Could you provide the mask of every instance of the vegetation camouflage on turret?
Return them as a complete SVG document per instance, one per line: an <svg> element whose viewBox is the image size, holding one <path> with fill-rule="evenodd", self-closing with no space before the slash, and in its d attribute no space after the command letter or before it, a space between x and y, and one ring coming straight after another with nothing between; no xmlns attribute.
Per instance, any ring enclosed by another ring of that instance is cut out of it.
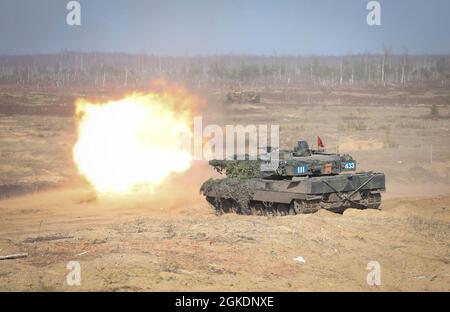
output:
<svg viewBox="0 0 450 312"><path fill-rule="evenodd" d="M212 160L208 163L218 172L221 173L225 173L227 177L242 179L256 177L261 177L262 175L260 168L261 164L261 160Z"/></svg>

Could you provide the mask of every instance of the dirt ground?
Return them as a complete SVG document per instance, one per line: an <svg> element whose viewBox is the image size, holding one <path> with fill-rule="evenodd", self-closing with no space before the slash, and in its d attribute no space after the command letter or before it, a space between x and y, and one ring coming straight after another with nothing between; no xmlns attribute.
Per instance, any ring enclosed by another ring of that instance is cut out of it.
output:
<svg viewBox="0 0 450 312"><path fill-rule="evenodd" d="M200 184L215 173L203 162L196 162L187 173L169 178L155 193L142 196L98 198L89 186L76 173L70 153L74 138L74 123L67 103L73 100L56 96L28 93L23 96L0 91L0 249L0 255L27 252L27 258L0 261L0 290L51 291L100 290L104 291L151 290L266 290L309 291L341 290L374 291L450 291L450 134L450 92L442 89L422 92L401 89L381 92L377 90L343 90L328 94L305 90L264 90L261 104L241 105L222 104L220 92L214 90L207 93L209 105L204 113L204 123L229 124L280 124L282 147L289 147L301 137L313 142L319 134L330 152L339 144L340 152L350 152L358 161L358 169L386 172L387 188L380 211L349 209L342 215L320 210L317 214L276 217L226 215L216 216L198 192ZM366 281L368 261L378 261L381 267L381 286L369 286ZM81 286L67 286L68 262L74 260L81 264ZM438 103L439 115L430 116L432 103ZM55 101L64 108L61 113L52 106ZM21 100L16 110L11 108L11 101ZM52 113L46 114L38 107L43 107ZM293 259L302 256L304 263Z"/></svg>

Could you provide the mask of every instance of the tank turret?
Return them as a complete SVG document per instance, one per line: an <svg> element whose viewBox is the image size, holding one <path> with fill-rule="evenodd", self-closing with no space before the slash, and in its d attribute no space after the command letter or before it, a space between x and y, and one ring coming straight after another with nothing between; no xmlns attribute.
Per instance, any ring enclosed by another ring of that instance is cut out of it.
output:
<svg viewBox="0 0 450 312"><path fill-rule="evenodd" d="M247 155L234 155L231 159L223 160L210 160L209 163L214 169L220 173L224 173L228 176L241 177L270 177L274 178L279 177L290 178L294 177L307 176L335 175L343 172L356 171L356 162L351 155L345 154L342 155L326 153L323 151L310 149L306 141L299 141L297 145L291 150L286 150L272 151L270 147L268 148L269 152L262 153L258 158L252 158ZM261 165L270 163L276 157L277 167L271 170L263 169Z"/></svg>

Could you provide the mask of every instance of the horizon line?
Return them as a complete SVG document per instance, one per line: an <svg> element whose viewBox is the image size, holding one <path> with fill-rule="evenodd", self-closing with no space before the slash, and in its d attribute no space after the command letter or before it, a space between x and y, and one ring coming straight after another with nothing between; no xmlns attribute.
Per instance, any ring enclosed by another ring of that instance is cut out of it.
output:
<svg viewBox="0 0 450 312"><path fill-rule="evenodd" d="M84 54L91 54L95 53L102 54L120 54L130 56L150 56L154 57L189 58L215 57L230 56L236 56L240 57L244 56L251 57L261 57L265 58L272 57L337 57L360 56L366 55L369 56L374 56L383 55L385 52L361 52L342 54L304 54L276 53L272 54L242 53L229 52L227 53L197 54L156 54L145 52L140 52L102 51L68 50L62 50L57 52L48 52L26 53L17 53L13 54L7 53L0 53L0 57L34 56L48 56L61 54L65 53L69 54L73 53ZM450 56L450 52L444 53L398 53L390 51L388 54L392 56L402 56L406 55L411 56Z"/></svg>

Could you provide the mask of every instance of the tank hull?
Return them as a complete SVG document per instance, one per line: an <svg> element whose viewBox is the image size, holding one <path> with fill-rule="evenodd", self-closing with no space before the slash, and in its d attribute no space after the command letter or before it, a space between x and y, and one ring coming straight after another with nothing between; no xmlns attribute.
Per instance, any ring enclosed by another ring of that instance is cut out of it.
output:
<svg viewBox="0 0 450 312"><path fill-rule="evenodd" d="M275 179L265 178L237 179L229 178L208 180L201 186L201 191L208 201L218 213L234 212L242 214L253 214L264 215L269 214L280 215L315 212L320 209L326 209L337 212L343 212L346 208L375 209L379 208L381 201L380 192L385 191L385 177L383 173L364 172L362 173L344 174L324 176L302 177L297 177L290 179Z"/></svg>

